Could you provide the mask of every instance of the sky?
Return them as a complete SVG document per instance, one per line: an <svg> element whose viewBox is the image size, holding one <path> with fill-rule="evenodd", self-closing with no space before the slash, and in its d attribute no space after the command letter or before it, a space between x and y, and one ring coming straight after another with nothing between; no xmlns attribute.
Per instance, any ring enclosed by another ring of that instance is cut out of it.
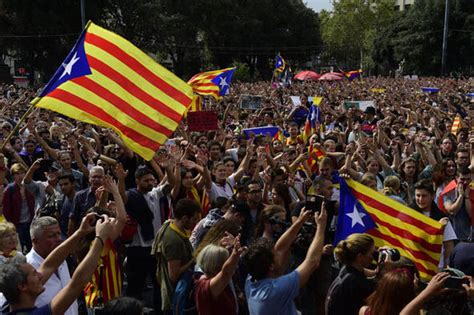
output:
<svg viewBox="0 0 474 315"><path fill-rule="evenodd" d="M332 8L331 0L304 0L304 2L306 2L308 7L312 8L314 11L318 12L322 10L323 9L327 10L331 10Z"/></svg>

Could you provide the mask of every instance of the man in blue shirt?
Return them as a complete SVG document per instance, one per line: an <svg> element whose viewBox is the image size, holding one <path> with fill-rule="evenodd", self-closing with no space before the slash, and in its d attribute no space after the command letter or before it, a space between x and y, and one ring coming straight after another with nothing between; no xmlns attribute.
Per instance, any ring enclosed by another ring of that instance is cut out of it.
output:
<svg viewBox="0 0 474 315"><path fill-rule="evenodd" d="M261 239L257 240L250 248L248 252L245 256L245 262L249 272L249 276L246 281L245 288L250 314L281 314L296 315L297 312L294 300L298 293L300 288L304 286L308 280L310 276L319 265L322 253L322 249L324 242L324 234L327 218L326 211L323 204L321 213L315 213L314 219L317 226L317 230L303 262L291 273L281 276L278 274L278 270L282 268L275 263L274 251L271 242ZM300 223L295 223L285 234L294 234L295 239L304 221Z"/></svg>

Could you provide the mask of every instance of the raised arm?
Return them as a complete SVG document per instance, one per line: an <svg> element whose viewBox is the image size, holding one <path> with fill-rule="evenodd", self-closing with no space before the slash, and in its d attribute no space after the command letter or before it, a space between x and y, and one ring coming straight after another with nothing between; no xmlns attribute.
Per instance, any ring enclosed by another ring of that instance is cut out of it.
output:
<svg viewBox="0 0 474 315"><path fill-rule="evenodd" d="M111 235L111 240L117 239L120 235L127 221L127 215L125 209L124 203L121 196L117 183L113 180L111 176L106 176L104 180L104 187L107 192L111 193L114 199L116 208L116 221L113 228L113 232Z"/></svg>
<svg viewBox="0 0 474 315"><path fill-rule="evenodd" d="M29 131L33 134L36 140L47 153L49 156L55 160L58 160L58 155L56 150L50 147L46 141L38 134L35 127L34 126L34 121L35 120L31 119L28 122L27 127Z"/></svg>
<svg viewBox="0 0 474 315"><path fill-rule="evenodd" d="M439 273L434 276L428 284L428 286L417 296L408 304L404 307L400 313L400 315L419 315L425 303L434 295L438 294L443 291L444 284L449 277L449 273L443 272L444 273Z"/></svg>
<svg viewBox="0 0 474 315"><path fill-rule="evenodd" d="M309 278L314 271L319 265L322 253L322 249L324 244L324 235L326 226L327 216L325 206L324 201L320 213L315 213L314 217L317 228L316 233L309 248L305 259L296 269L300 277L300 283L299 281L300 288L304 286L307 282Z"/></svg>
<svg viewBox="0 0 474 315"><path fill-rule="evenodd" d="M241 255L245 251L245 247L241 247L240 242L240 233L235 239L235 241L232 252L231 254L222 267L221 271L214 277L210 281L210 290L213 297L215 300L222 293L231 281L237 267Z"/></svg>
<svg viewBox="0 0 474 315"><path fill-rule="evenodd" d="M297 219L285 232L278 240L273 249L275 260L275 264L278 269L278 274L283 274L287 266L286 266L285 262L288 261L290 248L296 239L299 232L304 223L308 221L311 216L311 211L307 210L303 208L300 213L299 217Z"/></svg>
<svg viewBox="0 0 474 315"><path fill-rule="evenodd" d="M43 284L47 282L50 277L67 257L70 254L76 250L78 246L81 239L90 233L94 231L93 225L96 221L95 214L90 213L84 217L81 224L79 229L77 230L60 245L50 254L47 257L43 262L38 270L42 274L41 280Z"/></svg>
<svg viewBox="0 0 474 315"><path fill-rule="evenodd" d="M98 261L105 243L112 235L116 220L107 217L97 222L95 227L96 233L96 238L93 243L86 256L79 265L75 271L69 283L55 296L51 302L51 311L53 315L63 314L80 294L86 285L90 280L92 275L96 269ZM55 251L47 257L49 258Z"/></svg>

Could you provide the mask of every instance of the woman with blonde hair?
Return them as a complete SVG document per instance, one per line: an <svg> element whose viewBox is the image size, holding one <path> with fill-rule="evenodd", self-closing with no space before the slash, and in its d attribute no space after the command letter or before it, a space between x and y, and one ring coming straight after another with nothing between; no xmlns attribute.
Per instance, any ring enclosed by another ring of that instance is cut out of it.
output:
<svg viewBox="0 0 474 315"><path fill-rule="evenodd" d="M21 252L17 251L18 245L18 239L15 226L9 222L2 222L0 225L0 265L8 260L7 259L18 256L23 256Z"/></svg>
<svg viewBox="0 0 474 315"><path fill-rule="evenodd" d="M400 187L401 183L399 178L397 176L391 175L392 176L387 176L387 177L384 181L384 187L381 191L383 194L403 204L406 204L403 198L401 198L400 193Z"/></svg>
<svg viewBox="0 0 474 315"><path fill-rule="evenodd" d="M329 289L326 302L326 315L333 315L345 314L350 315L357 315L360 309L365 303L367 297L374 292L375 286L375 282L367 278L363 269L369 267L373 259L374 253L376 250L374 241L370 236L365 234L356 233L347 237L347 239L339 242L334 251L337 260L344 265L337 278L334 280Z"/></svg>
<svg viewBox="0 0 474 315"><path fill-rule="evenodd" d="M195 301L198 314L208 315L219 314L227 314L229 315L238 314L237 298L233 285L232 278L237 268L241 255L245 249L240 246L240 234L235 239L232 250L230 254L226 248L212 244L207 245L198 255L196 261L197 265L204 273L195 283Z"/></svg>

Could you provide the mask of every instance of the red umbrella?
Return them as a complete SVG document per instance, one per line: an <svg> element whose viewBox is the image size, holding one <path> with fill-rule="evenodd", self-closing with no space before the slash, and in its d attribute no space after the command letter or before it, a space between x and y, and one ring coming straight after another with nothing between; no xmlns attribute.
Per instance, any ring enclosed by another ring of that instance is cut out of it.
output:
<svg viewBox="0 0 474 315"><path fill-rule="evenodd" d="M322 75L319 79L320 80L326 80L331 81L342 80L343 78L343 74L335 72L330 72Z"/></svg>
<svg viewBox="0 0 474 315"><path fill-rule="evenodd" d="M313 71L301 71L294 76L294 79L303 81L310 80L318 80L321 76L321 75Z"/></svg>

